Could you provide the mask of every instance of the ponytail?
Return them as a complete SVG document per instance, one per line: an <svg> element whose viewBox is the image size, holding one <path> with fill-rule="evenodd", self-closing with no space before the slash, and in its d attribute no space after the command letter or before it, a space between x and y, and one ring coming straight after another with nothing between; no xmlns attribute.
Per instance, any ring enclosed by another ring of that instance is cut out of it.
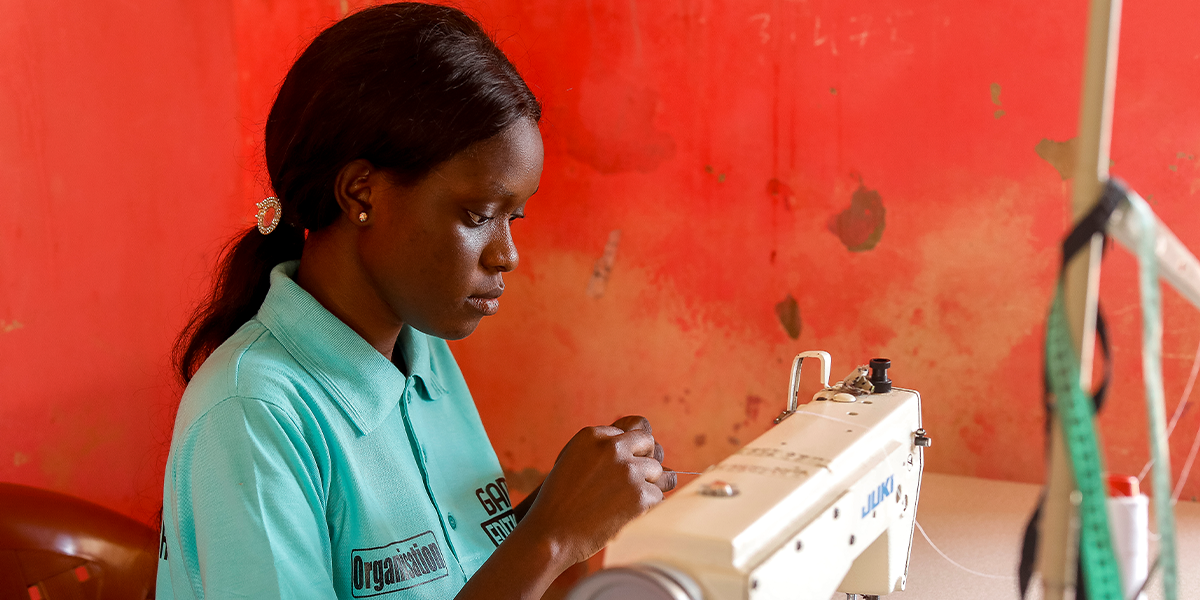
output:
<svg viewBox="0 0 1200 600"><path fill-rule="evenodd" d="M261 234L256 227L251 227L232 242L223 252L217 270L217 278L211 292L194 313L176 341L174 360L178 373L184 382L189 382L205 359L222 343L255 315L262 304L270 287L269 276L271 270L280 263L300 258L305 236L294 227L282 224L268 235Z"/></svg>
<svg viewBox="0 0 1200 600"><path fill-rule="evenodd" d="M282 206L282 223L268 236L250 228L222 253L213 291L197 309L177 340L174 356L179 375L188 383L209 355L259 310L270 286L269 273L278 263L301 258L306 231L317 231L333 223L342 213L334 195L335 180L343 166L361 158L405 184L417 182L436 166L476 143L493 137L521 119L540 121L541 106L511 63L477 22L457 8L412 2L376 6L354 13L320 33L298 58L283 81L266 122L264 145L266 164L273 189Z"/></svg>

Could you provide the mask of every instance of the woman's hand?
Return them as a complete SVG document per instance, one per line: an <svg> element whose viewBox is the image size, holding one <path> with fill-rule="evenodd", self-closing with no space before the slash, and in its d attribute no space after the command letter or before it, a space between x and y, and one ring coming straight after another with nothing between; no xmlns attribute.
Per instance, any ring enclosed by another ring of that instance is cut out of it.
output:
<svg viewBox="0 0 1200 600"><path fill-rule="evenodd" d="M572 564L587 559L602 549L621 527L662 500L663 493L676 487L676 475L672 472L664 472L661 462L663 458L663 447L655 442L649 422L643 417L631 416L620 419L611 426L588 427L578 432L564 448L521 524L552 544L557 554Z"/></svg>
<svg viewBox="0 0 1200 600"><path fill-rule="evenodd" d="M620 419L611 426L589 427L578 432L561 452L552 470L540 487L514 510L519 514L528 509L517 527L459 593L458 600L501 598L539 599L556 577L569 567L594 555L628 522L662 500L663 493L676 487L676 474L662 468L663 448L654 440L649 422L643 417L630 416Z"/></svg>

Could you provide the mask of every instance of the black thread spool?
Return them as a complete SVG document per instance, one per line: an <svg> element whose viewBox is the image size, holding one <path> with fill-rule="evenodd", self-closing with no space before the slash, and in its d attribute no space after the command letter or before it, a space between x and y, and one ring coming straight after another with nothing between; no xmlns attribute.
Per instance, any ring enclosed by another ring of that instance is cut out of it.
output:
<svg viewBox="0 0 1200 600"><path fill-rule="evenodd" d="M873 358L869 361L870 373L869 380L874 387L873 392L878 394L887 393L892 390L892 382L888 377L887 371L891 366L891 361L886 358Z"/></svg>

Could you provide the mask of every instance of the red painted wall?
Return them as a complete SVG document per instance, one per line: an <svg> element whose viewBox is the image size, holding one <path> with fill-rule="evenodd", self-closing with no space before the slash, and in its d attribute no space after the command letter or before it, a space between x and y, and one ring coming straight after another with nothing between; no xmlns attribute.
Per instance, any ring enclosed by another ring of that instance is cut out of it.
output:
<svg viewBox="0 0 1200 600"><path fill-rule="evenodd" d="M1086 2L774 1L645 2L480 0L465 3L498 37L545 103L546 172L516 236L523 256L500 313L454 347L515 489L528 489L578 427L633 412L650 416L675 468L700 470L764 431L783 403L789 359L801 349L830 350L838 377L873 355L890 356L896 383L923 391L931 470L1026 481L1043 477L1039 351L1070 189L1055 167L1076 127ZM207 270L224 240L249 222L254 201L266 195L260 157L262 121L288 63L318 29L358 3L335 0L235 0L113 5L11 0L0 9L0 478L66 491L148 520L156 512L172 408L178 395L166 357L172 338L207 283ZM1112 169L1139 189L1187 244L1200 250L1200 218L1190 208L1200 184L1200 83L1194 35L1200 4L1173 0L1167 6L1127 5L1123 29ZM1102 295L1115 333L1116 387L1102 420L1112 468L1137 473L1146 459L1134 263L1118 250L1107 261ZM1200 338L1200 315L1167 291L1166 375L1169 411L1177 403ZM1200 423L1197 411L1187 411L1172 442L1176 472ZM1198 474L1184 496L1200 495Z"/></svg>
<svg viewBox="0 0 1200 600"><path fill-rule="evenodd" d="M562 441L579 425L637 411L652 417L678 469L701 470L765 429L783 404L789 360L800 349L831 350L838 377L876 354L894 359L894 380L924 392L926 423L937 443L927 457L932 470L1028 481L1042 478L1041 331L1067 217L1068 186L1054 166L1059 145L1076 131L1086 3L861 2L557 3L510 11L520 60L546 102L547 173L522 234L524 258L503 311L457 348L506 466L547 470L555 457L545 441ZM1200 218L1192 211L1200 112L1193 100L1198 59L1192 38L1200 7L1174 3L1170 9L1130 5L1125 14L1113 154L1115 172L1137 187L1191 247L1200 249ZM1137 473L1147 459L1133 260L1114 251L1104 278L1104 298L1115 332L1116 388L1103 422L1113 469ZM1167 393L1173 410L1200 337L1200 315L1167 292ZM1172 446L1179 466L1200 421L1195 411L1185 413ZM799 339L792 339L778 313L789 297L797 302ZM606 242L616 251L602 297L588 294L595 271L607 272ZM1187 495L1200 493L1196 476Z"/></svg>
<svg viewBox="0 0 1200 600"><path fill-rule="evenodd" d="M125 3L10 1L0 3L0 478L77 494L149 522L161 501L161 472L178 390L168 375L166 353L187 309L203 287L205 269L243 211L237 185L237 95L231 6L218 2Z"/></svg>

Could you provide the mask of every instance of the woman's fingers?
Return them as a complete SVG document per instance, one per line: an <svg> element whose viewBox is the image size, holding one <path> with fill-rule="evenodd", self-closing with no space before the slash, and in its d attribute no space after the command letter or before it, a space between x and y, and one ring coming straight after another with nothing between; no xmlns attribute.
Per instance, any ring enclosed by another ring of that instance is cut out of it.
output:
<svg viewBox="0 0 1200 600"><path fill-rule="evenodd" d="M633 458L631 464L636 471L635 480L640 480L646 483L644 491L650 493L649 503L644 507L648 509L662 500L662 492L668 491L673 485L675 474L664 469L659 461L646 457Z"/></svg>
<svg viewBox="0 0 1200 600"><path fill-rule="evenodd" d="M637 429L633 429L616 436L616 443L618 448L623 451L628 452L630 456L637 457L653 458L653 455L656 444L652 435L644 430Z"/></svg>
<svg viewBox="0 0 1200 600"><path fill-rule="evenodd" d="M643 431L652 435L653 431L650 423L645 417L634 415L623 417L614 422L612 427L628 432L636 430ZM655 443L652 449L646 453L635 453L635 456L645 456L653 458L661 463L664 457L664 452L661 444Z"/></svg>
<svg viewBox="0 0 1200 600"><path fill-rule="evenodd" d="M653 434L652 428L648 420L644 417L636 415L631 415L622 417L613 423L612 426L619 428L625 431L629 431L635 429L640 429Z"/></svg>
<svg viewBox="0 0 1200 600"><path fill-rule="evenodd" d="M668 492L675 488L677 484L677 479L678 475L675 471L663 470L658 478L652 482L657 488L663 492Z"/></svg>

